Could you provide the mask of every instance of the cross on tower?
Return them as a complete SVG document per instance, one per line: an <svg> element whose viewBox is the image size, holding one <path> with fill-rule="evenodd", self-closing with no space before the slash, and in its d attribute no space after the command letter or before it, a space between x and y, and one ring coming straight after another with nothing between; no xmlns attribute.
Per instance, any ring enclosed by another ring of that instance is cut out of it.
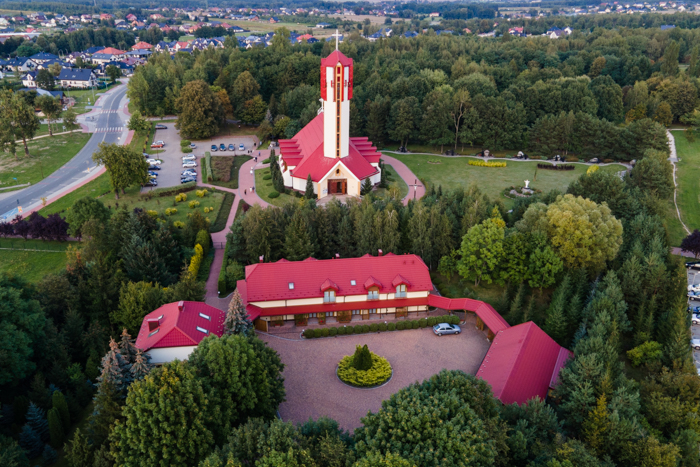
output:
<svg viewBox="0 0 700 467"><path fill-rule="evenodd" d="M331 37L335 37L336 41L336 50L338 50L339 44L339 38L342 37L339 33L338 30L337 28L335 34L332 34Z"/></svg>

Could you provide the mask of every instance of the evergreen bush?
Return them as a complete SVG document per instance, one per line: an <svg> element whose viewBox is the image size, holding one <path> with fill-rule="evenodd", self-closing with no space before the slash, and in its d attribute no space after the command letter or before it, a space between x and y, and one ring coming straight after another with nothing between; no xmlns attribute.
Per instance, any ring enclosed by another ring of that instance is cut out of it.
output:
<svg viewBox="0 0 700 467"><path fill-rule="evenodd" d="M263 176L263 180L268 181L266 180L271 180L272 176L269 174Z"/></svg>
<svg viewBox="0 0 700 467"><path fill-rule="evenodd" d="M272 199L276 198L280 196L279 192L275 191L273 191L269 193L268 197L271 199Z"/></svg>
<svg viewBox="0 0 700 467"><path fill-rule="evenodd" d="M318 328L313 330L315 339L316 338L318 338L322 337L321 329Z"/></svg>
<svg viewBox="0 0 700 467"><path fill-rule="evenodd" d="M64 437L64 432L62 424L61 417L60 413L58 409L54 407L48 411L48 421L50 436L51 445L54 447L59 448L63 445Z"/></svg>
<svg viewBox="0 0 700 467"><path fill-rule="evenodd" d="M354 326L350 325L349 325L347 326L346 327L346 333L347 335L351 335L355 333L355 331Z"/></svg>
<svg viewBox="0 0 700 467"><path fill-rule="evenodd" d="M405 322L403 321L398 321L400 322L396 323L396 329L400 331L405 329Z"/></svg>
<svg viewBox="0 0 700 467"><path fill-rule="evenodd" d="M43 444L38 434L37 434L27 422L23 427L19 437L19 445L26 451L28 458L34 458L39 456L42 450Z"/></svg>
<svg viewBox="0 0 700 467"><path fill-rule="evenodd" d="M328 335L332 337L337 335L338 331L339 330L335 327L332 327L328 329Z"/></svg>
<svg viewBox="0 0 700 467"><path fill-rule="evenodd" d="M437 325L437 318L435 317L429 317L427 320L427 325L431 327L435 326L436 323Z"/></svg>
<svg viewBox="0 0 700 467"><path fill-rule="evenodd" d="M354 367L354 355L344 357L339 363L337 373L339 378L343 381L351 385L361 387L370 387L377 386L384 383L391 377L392 371L391 366L386 359L368 351L371 362L369 370L359 370ZM367 349L366 344L362 349Z"/></svg>
<svg viewBox="0 0 700 467"><path fill-rule="evenodd" d="M392 331L396 330L396 323L392 322L391 322L387 324L387 329L388 331Z"/></svg>
<svg viewBox="0 0 700 467"><path fill-rule="evenodd" d="M38 436L43 443L49 439L49 431L48 424L44 410L42 409L32 402L29 407L26 417L27 423Z"/></svg>
<svg viewBox="0 0 700 467"><path fill-rule="evenodd" d="M378 324L376 323L372 323L370 326L370 332L377 332L378 330Z"/></svg>
<svg viewBox="0 0 700 467"><path fill-rule="evenodd" d="M378 326L378 330L381 332L383 332L387 331L387 324L385 323L380 323Z"/></svg>
<svg viewBox="0 0 700 467"><path fill-rule="evenodd" d="M455 315L451 315L450 318L450 324L456 325L460 323L460 319L459 316Z"/></svg>
<svg viewBox="0 0 700 467"><path fill-rule="evenodd" d="M419 320L415 320L411 321L411 329L418 329L419 327Z"/></svg>
<svg viewBox="0 0 700 467"><path fill-rule="evenodd" d="M61 391L55 391L52 396L52 407L57 408L61 416L62 425L65 433L69 430L71 426L69 409L65 397Z"/></svg>
<svg viewBox="0 0 700 467"><path fill-rule="evenodd" d="M361 371L366 371L372 368L372 358L369 350L366 344L363 346L357 345L354 355L352 357L352 365L356 370Z"/></svg>
<svg viewBox="0 0 700 467"><path fill-rule="evenodd" d="M362 333L367 333L371 330L370 329L369 325L363 325L362 328Z"/></svg>
<svg viewBox="0 0 700 467"><path fill-rule="evenodd" d="M427 319L423 318L425 319L421 319L418 321L419 327L419 328L423 328L427 327Z"/></svg>
<svg viewBox="0 0 700 467"><path fill-rule="evenodd" d="M52 465L56 463L58 459L57 451L47 444L44 448L42 455L44 461L44 465Z"/></svg>
<svg viewBox="0 0 700 467"><path fill-rule="evenodd" d="M303 337L308 338L313 338L315 337L314 332L314 330L310 329L305 329L303 332Z"/></svg>
<svg viewBox="0 0 700 467"><path fill-rule="evenodd" d="M340 335L345 335L347 331L347 328L344 326L337 328L337 334Z"/></svg>
<svg viewBox="0 0 700 467"><path fill-rule="evenodd" d="M327 328L322 328L321 331L321 337L328 337L329 335L329 329Z"/></svg>

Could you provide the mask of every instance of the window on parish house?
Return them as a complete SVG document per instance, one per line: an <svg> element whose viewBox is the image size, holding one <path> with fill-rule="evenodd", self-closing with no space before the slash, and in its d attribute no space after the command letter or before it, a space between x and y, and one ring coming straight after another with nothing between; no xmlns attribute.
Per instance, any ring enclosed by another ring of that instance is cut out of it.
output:
<svg viewBox="0 0 700 467"><path fill-rule="evenodd" d="M407 295L407 288L405 284L401 284L396 287L396 292L395 296L398 298L405 298Z"/></svg>
<svg viewBox="0 0 700 467"><path fill-rule="evenodd" d="M367 299L370 300L375 299L379 299L379 297L378 288L373 288L369 290L368 293Z"/></svg>
<svg viewBox="0 0 700 467"><path fill-rule="evenodd" d="M328 290L324 291L324 303L331 303L336 301L336 294L335 290L330 289L332 290Z"/></svg>

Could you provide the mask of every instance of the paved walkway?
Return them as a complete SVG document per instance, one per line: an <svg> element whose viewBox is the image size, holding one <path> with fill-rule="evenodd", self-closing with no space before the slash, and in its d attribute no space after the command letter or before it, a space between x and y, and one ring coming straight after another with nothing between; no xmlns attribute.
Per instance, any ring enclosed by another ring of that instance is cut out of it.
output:
<svg viewBox="0 0 700 467"><path fill-rule="evenodd" d="M670 130L666 131L670 151L669 160L673 167L674 195L673 194L674 203L678 218L680 222L687 234L691 233L688 227L683 222L677 202L677 197L678 185L676 177L676 173L677 169L676 163L678 162L677 153L675 143L675 139ZM673 253L676 254L681 254L679 253Z"/></svg>
<svg viewBox="0 0 700 467"><path fill-rule="evenodd" d="M403 204L407 206L409 199L421 199L425 194L425 188L422 183L418 178L404 163L397 159L384 153L383 153L382 158L386 163L392 166L392 167L397 173L409 186L408 195L403 200Z"/></svg>

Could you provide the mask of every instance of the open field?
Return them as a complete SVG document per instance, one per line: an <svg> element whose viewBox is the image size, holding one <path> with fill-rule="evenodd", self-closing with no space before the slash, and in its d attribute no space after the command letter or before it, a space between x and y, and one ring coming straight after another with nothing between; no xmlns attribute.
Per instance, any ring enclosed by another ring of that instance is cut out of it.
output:
<svg viewBox="0 0 700 467"><path fill-rule="evenodd" d="M110 192L109 174L105 173L95 179L69 193L47 206L38 211L41 215L46 216L64 211L74 203L78 199L87 196L97 198Z"/></svg>
<svg viewBox="0 0 700 467"><path fill-rule="evenodd" d="M575 170L569 171L537 170L537 161L518 161L502 159L508 164L506 168L468 166L468 161L476 159L461 157L445 157L410 154L392 154L391 155L405 163L428 187L441 185L443 189L467 188L471 185L476 185L485 193L494 199L501 199L508 205L511 201L502 195L503 189L515 185L524 185L524 180L530 180L530 186L543 192L547 192L553 189L564 191L571 182L586 172L588 166L581 164L575 164ZM626 168L621 165L600 166L600 170L617 172ZM428 163L428 160L439 160L439 163Z"/></svg>
<svg viewBox="0 0 700 467"><path fill-rule="evenodd" d="M269 194L274 190L271 180L263 180L263 176L269 174L270 172L269 168L263 169L255 170L255 185L257 194L265 201L276 206L282 206L291 200L298 199L293 195L281 193L279 197L270 199Z"/></svg>
<svg viewBox="0 0 700 467"><path fill-rule="evenodd" d="M70 244L78 245L74 242L64 242L16 239L0 239L0 273L6 273L15 274L23 277L30 282L37 282L47 274L58 272L65 267L67 260L65 251ZM50 251L28 251L33 249L40 250L52 250Z"/></svg>
<svg viewBox="0 0 700 467"><path fill-rule="evenodd" d="M38 182L60 168L80 151L92 135L78 132L70 134L55 136L51 138L44 138L28 142L30 157L25 157L22 143L17 145L17 161L12 155L5 153L0 153L0 186L23 184L29 182L33 184Z"/></svg>
<svg viewBox="0 0 700 467"><path fill-rule="evenodd" d="M689 142L685 137L682 131L673 131L676 146L678 159L676 177L678 185L677 192L677 201L683 221L690 230L700 229L700 141ZM679 245L681 240L686 235L679 222L675 229L670 222L669 228L673 245ZM669 218L677 216L674 207L671 214Z"/></svg>

